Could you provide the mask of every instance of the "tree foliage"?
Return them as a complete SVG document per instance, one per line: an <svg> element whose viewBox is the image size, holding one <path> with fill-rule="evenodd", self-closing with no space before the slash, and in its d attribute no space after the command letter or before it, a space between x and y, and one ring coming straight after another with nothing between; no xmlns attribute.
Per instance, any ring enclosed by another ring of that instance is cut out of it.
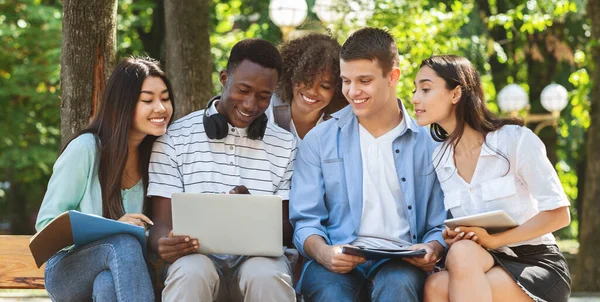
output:
<svg viewBox="0 0 600 302"><path fill-rule="evenodd" d="M61 20L61 7L59 3L48 3L41 1L28 0L24 1L0 1L0 69L0 98L4 104L0 108L0 115L3 119L0 123L0 182L0 210L4 223L10 217L13 222L12 229L15 233L31 231L28 222L28 214L35 210L41 198L60 144L60 118L59 79Z"/></svg>

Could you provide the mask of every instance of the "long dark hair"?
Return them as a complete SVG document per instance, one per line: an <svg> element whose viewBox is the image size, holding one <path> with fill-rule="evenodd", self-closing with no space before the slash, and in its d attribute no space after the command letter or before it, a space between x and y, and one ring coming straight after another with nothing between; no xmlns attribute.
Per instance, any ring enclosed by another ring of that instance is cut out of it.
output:
<svg viewBox="0 0 600 302"><path fill-rule="evenodd" d="M522 121L515 118L500 118L493 114L487 107L485 101L484 93L479 74L469 60L461 56L449 55L443 55L439 56L433 56L425 60L421 63L420 68L424 67L428 67L435 71L435 73L445 81L447 89L451 90L459 86L461 90L461 97L455 108L456 128L450 135L438 123L433 123L430 128L431 135L433 139L439 142L444 142L444 154L449 146L455 147L461 139L464 132L464 128L465 124L469 125L471 128L485 136L490 132L496 131L506 125L523 125Z"/></svg>
<svg viewBox="0 0 600 302"><path fill-rule="evenodd" d="M128 154L128 137L136 107L144 80L150 76L161 78L167 87L174 113L175 108L174 99L170 82L156 60L149 58L137 58L131 57L123 60L117 65L108 81L97 113L88 127L83 130L66 143L61 153L73 139L84 133L90 133L95 135L100 158L98 169L98 174L102 195L102 215L107 218L118 219L125 214L121 192L122 175L126 166ZM157 136L147 135L138 147L139 153L139 170L142 176L144 188L144 212L150 213L149 204L147 201L146 192L148 184L148 169L152 145Z"/></svg>

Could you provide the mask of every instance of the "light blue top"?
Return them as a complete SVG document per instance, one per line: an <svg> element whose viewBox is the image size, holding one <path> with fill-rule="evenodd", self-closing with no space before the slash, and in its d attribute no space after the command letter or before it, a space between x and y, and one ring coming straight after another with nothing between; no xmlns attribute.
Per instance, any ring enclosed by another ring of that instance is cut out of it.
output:
<svg viewBox="0 0 600 302"><path fill-rule="evenodd" d="M307 134L297 154L290 198L290 219L294 229L294 244L303 256L310 259L304 250L305 240L312 235L321 235L329 245L342 244L349 244L358 238L363 207L362 165L358 121L350 105L333 114L332 119L318 125ZM430 242L436 240L445 245L441 234L446 213L444 209L443 194L436 176L431 156L437 144L432 140L427 127L419 127L399 101L407 126L394 141L392 145L397 174L405 202L397 201L397 209L401 217L409 221L410 229L410 238L413 244Z"/></svg>
<svg viewBox="0 0 600 302"><path fill-rule="evenodd" d="M48 184L47 190L38 214L35 230L39 231L57 216L68 210L75 210L86 213L102 216L102 199L100 183L98 177L98 167L100 158L94 134L87 133L81 135L70 142L67 147L54 164L53 173ZM143 206L143 182L141 179L136 185L129 189L121 190L125 213L141 213Z"/></svg>

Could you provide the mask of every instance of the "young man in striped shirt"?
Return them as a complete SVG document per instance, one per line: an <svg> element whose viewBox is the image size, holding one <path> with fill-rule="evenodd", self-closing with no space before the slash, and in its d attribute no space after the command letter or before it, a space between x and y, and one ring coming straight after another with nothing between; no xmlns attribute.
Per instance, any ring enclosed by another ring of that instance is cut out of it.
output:
<svg viewBox="0 0 600 302"><path fill-rule="evenodd" d="M287 213L291 177L296 149L295 139L290 133L266 121L265 111L269 105L271 96L277 85L282 66L280 54L271 43L258 39L247 39L238 43L232 48L226 69L219 74L223 89L222 96L213 98L206 109L194 112L173 123L165 134L155 142L150 162L148 196L152 197L153 216L154 226L150 235L152 247L169 265L163 293L163 301L295 301L295 295L292 285L291 265L285 256L274 258L225 255L202 255L195 252L201 242L188 236L172 236L171 194L178 192L280 195L284 200L283 209ZM283 218L284 244L291 241L291 226L285 213Z"/></svg>

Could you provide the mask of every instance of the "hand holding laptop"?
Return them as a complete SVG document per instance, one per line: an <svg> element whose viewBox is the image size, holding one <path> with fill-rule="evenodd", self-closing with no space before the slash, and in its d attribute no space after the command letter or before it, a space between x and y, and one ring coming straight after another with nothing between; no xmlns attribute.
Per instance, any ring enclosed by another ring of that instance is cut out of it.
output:
<svg viewBox="0 0 600 302"><path fill-rule="evenodd" d="M173 263L178 259L189 254L195 253L199 246L197 239L186 236L174 236L172 230L168 236L163 237L158 240L159 248L158 252L161 259L162 259L168 263Z"/></svg>

